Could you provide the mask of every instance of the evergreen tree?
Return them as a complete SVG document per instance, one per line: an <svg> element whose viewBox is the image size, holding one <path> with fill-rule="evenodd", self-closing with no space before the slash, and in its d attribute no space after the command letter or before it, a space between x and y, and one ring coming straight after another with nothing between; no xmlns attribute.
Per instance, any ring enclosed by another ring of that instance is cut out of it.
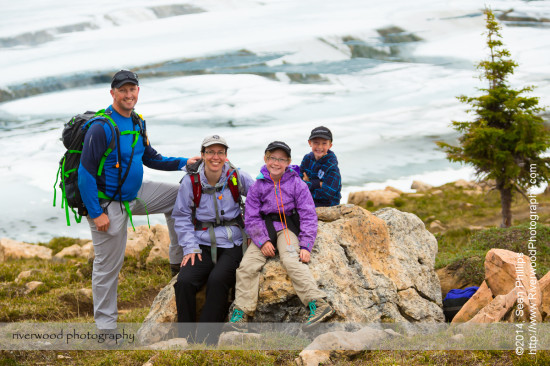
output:
<svg viewBox="0 0 550 366"><path fill-rule="evenodd" d="M459 96L458 100L471 106L467 111L475 115L475 120L463 122L453 121L452 126L461 134L459 138L460 146L453 146L443 142L436 143L447 153L447 158L451 161L472 165L475 169L477 179L495 179L496 189L500 192L502 212L502 227L509 227L512 223L511 205L514 192L521 192L524 196L528 186L538 186L550 180L550 158L541 157L550 147L550 133L545 127L542 119L538 114L544 109L538 106L538 98L523 96L534 89L530 86L517 90L512 89L506 78L512 74L517 65L510 57L510 53L501 43L500 27L491 10L485 9L487 44L489 51L489 58L479 63L477 67L481 72L480 79L488 81L489 88L478 88L483 94L475 97Z"/></svg>

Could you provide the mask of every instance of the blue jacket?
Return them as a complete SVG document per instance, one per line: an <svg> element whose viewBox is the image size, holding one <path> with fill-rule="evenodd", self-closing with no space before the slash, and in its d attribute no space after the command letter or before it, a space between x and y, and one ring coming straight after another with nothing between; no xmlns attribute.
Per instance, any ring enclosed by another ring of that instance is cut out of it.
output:
<svg viewBox="0 0 550 366"><path fill-rule="evenodd" d="M193 192L191 178L187 175L182 179L172 214L175 221L174 227L178 237L178 243L183 249L183 255L202 252L199 245L211 245L208 230L195 230L192 220ZM197 220L204 222L214 222L216 218L214 199L218 199L218 213L221 220L228 221L234 219L241 214L239 204L235 202L230 190L226 183L229 169L229 163L225 162L218 185L223 187L221 192L217 192L213 195L202 192L200 203L195 212ZM236 226L219 226L214 228L217 247L222 248L231 248L237 245L242 245L243 240L241 230ZM242 195L246 196L250 187L254 182L249 174L239 170L242 185L239 190ZM200 165L199 170L200 182L203 187L210 187L204 172L204 164Z"/></svg>
<svg viewBox="0 0 550 366"><path fill-rule="evenodd" d="M121 157L121 179L124 175L129 163L135 136L134 134L121 134L125 131L139 130L139 126L133 123L132 119L122 116L109 106L105 112L112 112L111 117L118 126L121 133L120 144L106 158L102 173L98 177L98 169L100 161L110 142L113 137L108 122L93 122L85 136L80 165L78 171L78 184L83 201L91 218L96 218L104 212L99 204L98 191L105 193L108 197L114 197L118 184L118 170L115 166L118 160L118 151L120 147ZM130 169L119 194L113 199L123 201L129 201L135 199L142 183L143 177L143 164L153 169L170 171L182 169L186 165L187 159L183 158L165 158L149 145L144 146L143 137L138 133L138 140L135 145L133 158Z"/></svg>
<svg viewBox="0 0 550 366"><path fill-rule="evenodd" d="M305 171L310 181L306 182L313 198L316 207L321 207L334 206L340 204L342 186L341 181L341 177L336 156L330 149L328 154L316 161L313 152L311 152L305 155L300 166L300 174L302 178ZM322 186L319 184L322 182Z"/></svg>

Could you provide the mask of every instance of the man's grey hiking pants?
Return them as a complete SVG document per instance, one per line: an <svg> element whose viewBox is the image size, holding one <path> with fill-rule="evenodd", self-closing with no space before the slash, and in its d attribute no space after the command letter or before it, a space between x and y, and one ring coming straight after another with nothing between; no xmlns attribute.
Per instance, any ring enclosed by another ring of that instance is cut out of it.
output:
<svg viewBox="0 0 550 366"><path fill-rule="evenodd" d="M127 238L128 214L119 201L112 201L106 212L110 222L108 232L101 232L97 230L93 219L87 217L91 230L95 256L93 264L92 282L94 317L98 329L116 329L118 316L117 301L118 276L123 264ZM179 247L176 234L174 230L174 220L171 215L179 188L178 184L144 181L137 195L138 199L132 200L129 204L132 215L145 215L147 210L148 214L165 213L171 243L169 248L175 248ZM108 201L102 201L102 208L107 205Z"/></svg>

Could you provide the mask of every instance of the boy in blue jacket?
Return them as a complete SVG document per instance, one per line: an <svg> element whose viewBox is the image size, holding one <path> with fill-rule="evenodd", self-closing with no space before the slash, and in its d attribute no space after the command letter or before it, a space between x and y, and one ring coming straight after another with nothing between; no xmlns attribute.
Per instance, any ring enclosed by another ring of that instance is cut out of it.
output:
<svg viewBox="0 0 550 366"><path fill-rule="evenodd" d="M341 177L336 156L331 150L333 138L330 130L322 125L312 130L308 142L313 151L305 155L300 166L300 174L302 178L307 184L313 198L316 207L325 207L339 205L341 197Z"/></svg>

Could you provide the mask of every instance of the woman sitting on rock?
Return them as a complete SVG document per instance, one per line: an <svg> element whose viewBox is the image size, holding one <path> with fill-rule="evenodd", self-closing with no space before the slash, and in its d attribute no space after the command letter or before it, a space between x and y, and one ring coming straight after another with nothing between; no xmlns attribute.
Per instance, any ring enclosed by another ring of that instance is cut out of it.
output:
<svg viewBox="0 0 550 366"><path fill-rule="evenodd" d="M245 217L246 229L255 245L250 245L237 272L236 296L232 316L230 320L230 327L236 330L246 330L246 323L249 317L253 316L257 306L260 272L268 258L275 256L277 251L297 294L303 304L310 307L310 316L303 330L308 330L332 315L334 311L325 299L326 295L318 287L307 265L317 233L317 218L314 202L307 186L298 174L299 166L289 166L291 159L291 149L283 142L276 141L269 144L265 151L265 164L261 169L260 174L247 194Z"/></svg>
<svg viewBox="0 0 550 366"><path fill-rule="evenodd" d="M241 208L241 195L246 195L254 180L249 175L236 169L226 160L228 145L222 137L215 135L204 138L201 147L201 159L195 165L187 168L188 174L182 179L172 216L175 220L175 230L178 236L178 243L183 249L183 258L175 287L178 322L189 323L196 322L196 294L206 283L206 300L199 319L199 323L223 323L227 316L229 291L235 284L235 274L247 245ZM216 335L207 338L209 331L199 328L197 335L198 341L215 342Z"/></svg>

